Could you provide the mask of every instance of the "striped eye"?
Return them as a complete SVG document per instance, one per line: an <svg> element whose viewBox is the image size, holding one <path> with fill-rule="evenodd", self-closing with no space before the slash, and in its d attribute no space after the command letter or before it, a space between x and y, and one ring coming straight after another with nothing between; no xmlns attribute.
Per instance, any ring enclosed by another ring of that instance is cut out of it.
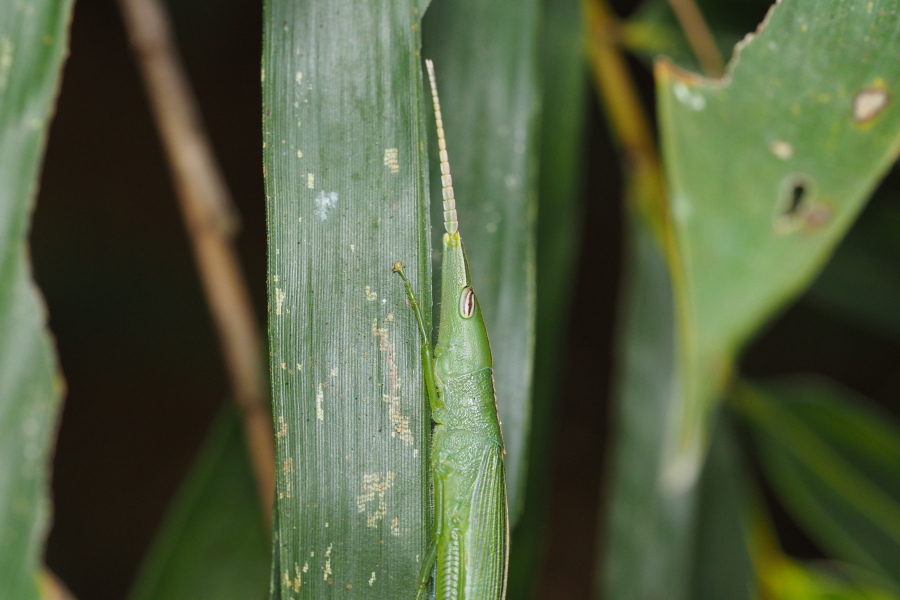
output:
<svg viewBox="0 0 900 600"><path fill-rule="evenodd" d="M472 317L475 312L476 303L474 291L470 286L463 289L460 299L460 305L459 310L462 317L467 319Z"/></svg>

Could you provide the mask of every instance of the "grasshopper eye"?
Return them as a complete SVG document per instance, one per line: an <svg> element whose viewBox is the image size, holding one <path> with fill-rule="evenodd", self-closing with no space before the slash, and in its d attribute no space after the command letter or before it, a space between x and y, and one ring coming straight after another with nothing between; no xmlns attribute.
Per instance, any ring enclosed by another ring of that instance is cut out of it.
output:
<svg viewBox="0 0 900 600"><path fill-rule="evenodd" d="M460 297L460 302L459 311L461 316L467 319L472 317L475 312L476 303L474 291L471 287L464 288Z"/></svg>

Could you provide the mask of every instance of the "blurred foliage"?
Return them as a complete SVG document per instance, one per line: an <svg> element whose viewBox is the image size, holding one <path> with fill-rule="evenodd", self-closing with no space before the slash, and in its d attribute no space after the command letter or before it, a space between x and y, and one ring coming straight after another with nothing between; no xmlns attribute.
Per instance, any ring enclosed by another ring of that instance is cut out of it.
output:
<svg viewBox="0 0 900 600"><path fill-rule="evenodd" d="M189 600L205 596L222 600L260 600L266 596L269 576L269 544L264 520L254 488L255 483L236 408L230 404L225 406L209 432L192 469L187 475L184 486L175 499L137 578L128 600Z"/></svg>

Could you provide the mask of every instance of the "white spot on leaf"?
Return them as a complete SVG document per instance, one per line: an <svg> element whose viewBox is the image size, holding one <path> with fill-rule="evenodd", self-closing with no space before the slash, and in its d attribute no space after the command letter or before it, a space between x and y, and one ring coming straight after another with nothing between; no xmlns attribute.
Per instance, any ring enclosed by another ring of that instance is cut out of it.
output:
<svg viewBox="0 0 900 600"><path fill-rule="evenodd" d="M317 219L322 222L326 220L331 212L335 209L338 202L338 196L337 192L330 192L320 191L314 200L315 204L314 213Z"/></svg>
<svg viewBox="0 0 900 600"><path fill-rule="evenodd" d="M890 96L886 90L877 87L862 90L854 97L853 106L853 117L856 122L860 123L868 121L872 119L885 109L890 100Z"/></svg>
<svg viewBox="0 0 900 600"><path fill-rule="evenodd" d="M706 100L699 92L693 91L683 82L676 82L673 87L673 91L677 100L695 111L699 111L705 109L706 105Z"/></svg>
<svg viewBox="0 0 900 600"><path fill-rule="evenodd" d="M793 157L794 151L793 146L787 142L779 140L775 140L770 145L770 150L774 156L782 160L787 160Z"/></svg>
<svg viewBox="0 0 900 600"><path fill-rule="evenodd" d="M325 555L326 560L324 569L323 578L326 582L332 574L331 563L331 552L334 544L330 544L327 549Z"/></svg>
<svg viewBox="0 0 900 600"><path fill-rule="evenodd" d="M373 528L386 517L387 505L385 499L387 491L392 487L395 477L394 471L389 471L383 476L379 473L363 474L363 493L357 496L357 507L358 513L367 513L367 526Z"/></svg>
<svg viewBox="0 0 900 600"><path fill-rule="evenodd" d="M389 168L391 174L395 174L399 173L398 148L390 148L386 149L385 148L383 161L385 166Z"/></svg>
<svg viewBox="0 0 900 600"><path fill-rule="evenodd" d="M282 308L286 295L284 291L277 287L275 291L276 303L276 315L282 315Z"/></svg>

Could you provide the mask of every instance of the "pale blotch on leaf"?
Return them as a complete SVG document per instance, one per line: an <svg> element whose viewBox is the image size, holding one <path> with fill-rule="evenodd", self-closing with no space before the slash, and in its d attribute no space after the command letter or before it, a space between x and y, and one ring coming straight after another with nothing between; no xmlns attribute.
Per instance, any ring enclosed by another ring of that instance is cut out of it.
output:
<svg viewBox="0 0 900 600"><path fill-rule="evenodd" d="M276 288L275 292L276 302L276 315L282 315L282 308L284 300L285 300L286 294L282 289Z"/></svg>
<svg viewBox="0 0 900 600"><path fill-rule="evenodd" d="M691 90L689 86L682 82L676 82L673 86L673 91L677 100L695 111L700 111L706 108L706 100L699 92Z"/></svg>
<svg viewBox="0 0 900 600"><path fill-rule="evenodd" d="M769 148L774 156L782 160L788 160L793 157L794 149L790 143L780 140L776 140L771 143Z"/></svg>
<svg viewBox="0 0 900 600"><path fill-rule="evenodd" d="M338 202L338 196L337 192L329 192L321 191L314 199L315 206L314 213L317 219L322 222L326 220L331 212L335 209Z"/></svg>
<svg viewBox="0 0 900 600"><path fill-rule="evenodd" d="M863 89L854 97L853 104L853 119L858 123L864 123L873 119L885 109L890 101L890 95L885 89L877 87Z"/></svg>
<svg viewBox="0 0 900 600"><path fill-rule="evenodd" d="M391 174L399 174L399 169L398 148L389 148L384 150L383 164L389 168Z"/></svg>

